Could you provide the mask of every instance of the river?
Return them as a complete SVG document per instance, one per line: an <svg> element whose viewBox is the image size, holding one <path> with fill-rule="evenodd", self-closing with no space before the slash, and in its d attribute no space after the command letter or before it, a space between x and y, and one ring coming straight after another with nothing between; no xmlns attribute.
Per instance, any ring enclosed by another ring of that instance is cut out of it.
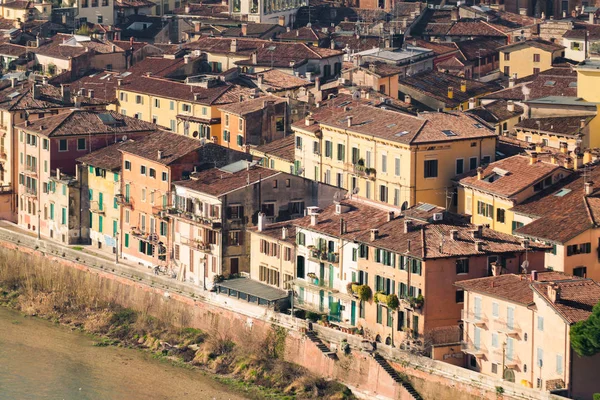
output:
<svg viewBox="0 0 600 400"><path fill-rule="evenodd" d="M164 400L195 399L238 400L244 399L240 395L231 393L219 383L197 371L174 366L164 361L153 359L148 353L132 349L113 347L95 347L93 338L43 320L26 317L0 306L0 400Z"/></svg>

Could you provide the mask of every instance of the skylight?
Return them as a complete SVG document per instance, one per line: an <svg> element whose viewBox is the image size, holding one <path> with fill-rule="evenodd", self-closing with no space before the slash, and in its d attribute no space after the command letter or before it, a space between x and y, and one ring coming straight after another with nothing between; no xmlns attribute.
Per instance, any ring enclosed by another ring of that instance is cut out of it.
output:
<svg viewBox="0 0 600 400"><path fill-rule="evenodd" d="M447 136L449 137L453 136L457 136L457 135L454 131L450 130L442 130L442 133Z"/></svg>
<svg viewBox="0 0 600 400"><path fill-rule="evenodd" d="M428 212L432 210L437 206L429 204L427 203L425 203L417 207L417 209L422 210Z"/></svg>
<svg viewBox="0 0 600 400"><path fill-rule="evenodd" d="M558 197L563 197L567 194L571 192L571 189L568 189L565 188L561 189L557 192L554 195Z"/></svg>
<svg viewBox="0 0 600 400"><path fill-rule="evenodd" d="M484 127L482 126L484 125L477 123L473 125L475 126L475 127L480 129Z"/></svg>
<svg viewBox="0 0 600 400"><path fill-rule="evenodd" d="M392 124L388 124L386 127L388 128L392 128L396 126L396 123L390 123Z"/></svg>
<svg viewBox="0 0 600 400"><path fill-rule="evenodd" d="M409 133L408 131L401 131L403 132L399 132L395 134L395 136L400 137L405 135Z"/></svg>
<svg viewBox="0 0 600 400"><path fill-rule="evenodd" d="M554 87L556 83L556 81L546 81L544 84L544 86L547 86Z"/></svg>
<svg viewBox="0 0 600 400"><path fill-rule="evenodd" d="M494 182L500 178L502 176L494 172L490 175L484 178L483 181L485 181L489 183L493 183Z"/></svg>
<svg viewBox="0 0 600 400"><path fill-rule="evenodd" d="M115 118L110 114L106 113L100 113L102 114L98 114L98 118L106 125L115 125L117 122Z"/></svg>
<svg viewBox="0 0 600 400"><path fill-rule="evenodd" d="M570 82L569 85L569 87L574 88L578 87L577 86L577 82L575 80L574 82Z"/></svg>
<svg viewBox="0 0 600 400"><path fill-rule="evenodd" d="M19 95L21 93L17 92L14 92L10 94L7 96L11 99L12 99Z"/></svg>

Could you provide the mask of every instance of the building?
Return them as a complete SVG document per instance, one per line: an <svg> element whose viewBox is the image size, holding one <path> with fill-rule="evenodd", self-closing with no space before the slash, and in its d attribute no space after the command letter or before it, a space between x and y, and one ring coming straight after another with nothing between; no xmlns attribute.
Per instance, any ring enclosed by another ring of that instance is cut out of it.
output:
<svg viewBox="0 0 600 400"><path fill-rule="evenodd" d="M405 75L405 69L401 67L383 62L373 61L364 63L361 65L351 67L342 71L342 79L346 79L354 85L364 88L369 88L380 93L394 98L398 98L398 78Z"/></svg>
<svg viewBox="0 0 600 400"><path fill-rule="evenodd" d="M496 133L499 135L507 135L513 130L514 126L522 120L524 112L524 108L520 105L516 104L513 100L495 100L495 101L483 103L479 106L470 109L466 112L474 115L486 122L490 125L495 127Z"/></svg>
<svg viewBox="0 0 600 400"><path fill-rule="evenodd" d="M172 183L189 177L194 171L226 165L239 160L249 159L247 154L230 150L212 143L204 144L197 140L165 131L160 131L119 149L122 154L121 181L121 190L117 200L122 209L121 235L119 242L121 247L120 252L124 258L149 266L161 265L172 269L172 272L182 277L185 273L177 268L182 265L174 262L179 256L174 248L175 236L184 229L175 229L175 220L171 218L169 212L174 206L173 200Z"/></svg>
<svg viewBox="0 0 600 400"><path fill-rule="evenodd" d="M68 3L66 7L75 7L77 10L77 14L78 26L83 25L87 23L112 25L115 23L114 18L115 13L114 6L114 0L77 0L72 3Z"/></svg>
<svg viewBox="0 0 600 400"><path fill-rule="evenodd" d="M263 96L243 101L219 106L218 109L221 113L222 133L217 140L223 146L240 151L248 151L249 146L259 146L283 138L288 130L289 122L287 100L276 96Z"/></svg>
<svg viewBox="0 0 600 400"><path fill-rule="evenodd" d="M600 42L600 30L598 26L593 24L587 24L582 27L575 28L568 31L562 36L562 44L565 48L565 58L579 62L585 61L588 58L594 47L597 47Z"/></svg>
<svg viewBox="0 0 600 400"><path fill-rule="evenodd" d="M259 225L248 229L248 235L250 242L250 278L268 285L287 291L292 289L293 281L296 271L296 229L290 221L285 221L271 224Z"/></svg>
<svg viewBox="0 0 600 400"><path fill-rule="evenodd" d="M589 398L597 389L595 374L600 357L579 357L570 346L570 327L575 323L586 319L590 316L592 307L600 301L600 286L592 280L575 278L561 273L532 271L529 275L509 274L457 282L456 286L463 291L464 305L462 316L464 333L463 350L467 355L467 367L483 374L572 398Z"/></svg>
<svg viewBox="0 0 600 400"><path fill-rule="evenodd" d="M401 77L410 76L425 71L429 71L433 69L433 62L434 54L432 50L416 46L410 44L406 44L401 48L388 48L380 49L379 47L352 54L351 58L354 62L356 66L367 65L371 65L378 66L388 64L390 69L394 67L398 70L397 76Z"/></svg>
<svg viewBox="0 0 600 400"><path fill-rule="evenodd" d="M75 109L31 121L26 121L17 125L18 139L15 148L18 155L18 223L21 228L36 232L42 236L68 244L87 242L88 232L80 230L89 226L88 214L83 207L87 204L78 199L83 177L77 173L76 161L81 155L95 151L117 142L124 137L136 139L155 131L156 126L146 122L126 117L111 111L93 111ZM59 198L58 193L62 193L62 205L54 201ZM90 201L94 201L93 192L89 192ZM76 203L70 202L74 198L78 198ZM69 204L68 208L63 206Z"/></svg>
<svg viewBox="0 0 600 400"><path fill-rule="evenodd" d="M554 62L557 58L565 56L565 47L561 45L548 41L540 39L533 39L515 43L499 48L500 56L500 69L506 76L510 76L516 73L518 77L522 78L551 69Z"/></svg>
<svg viewBox="0 0 600 400"><path fill-rule="evenodd" d="M431 110L467 110L469 107L469 99L475 99L475 105L479 105L479 98L496 91L500 89L499 85L495 83L488 83L467 79L452 75L436 71L429 71L399 79L399 91L401 96L408 95L414 100L420 103Z"/></svg>
<svg viewBox="0 0 600 400"><path fill-rule="evenodd" d="M511 208L553 185L570 174L571 172L556 163L546 162L538 160L537 153L533 152L528 156L518 155L500 160L472 171L458 180L458 213L470 216L472 223L486 225L491 229L511 235L517 227Z"/></svg>
<svg viewBox="0 0 600 400"><path fill-rule="evenodd" d="M567 178L520 204L512 208L515 224L514 234L536 241L552 245L552 250L546 253L545 267L557 271L561 271L567 274L595 279L600 277L597 258L600 233L595 224L596 218L596 198L598 194L593 182L597 181L599 172L597 167L589 167L583 170L579 170Z"/></svg>
<svg viewBox="0 0 600 400"><path fill-rule="evenodd" d="M229 5L229 14L236 19L242 19L246 21L258 23L269 23L278 24L282 26L293 26L295 21L296 14L301 7L309 5L303 0L295 0L291 3L282 4L271 0L260 0L256 1L242 0L233 0Z"/></svg>
<svg viewBox="0 0 600 400"><path fill-rule="evenodd" d="M102 149L92 152L77 159L79 166L78 174L81 178L81 194L81 201L84 209L89 209L90 214L88 219L89 235L84 235L94 247L109 253L116 254L119 247L117 241L120 236L122 216L118 197L121 193L121 171L122 163L120 150L133 141L127 140L110 145Z"/></svg>
<svg viewBox="0 0 600 400"><path fill-rule="evenodd" d="M565 147L570 151L577 153L581 153L583 149L596 147L600 146L600 138L592 133L597 131L600 120L594 115L587 114L563 116L528 118L522 120L514 126L514 131L513 135L519 140L530 143L543 143L543 145L551 148L558 149Z"/></svg>
<svg viewBox="0 0 600 400"><path fill-rule="evenodd" d="M600 94L595 89L596 83L600 77L600 58L594 55L577 65L576 69L577 73L577 97L585 100L589 102L596 102L600 101Z"/></svg>
<svg viewBox="0 0 600 400"><path fill-rule="evenodd" d="M260 164L265 167L284 172L296 173L295 164L295 135L288 135L288 136L254 148L250 148L250 154L260 159Z"/></svg>
<svg viewBox="0 0 600 400"><path fill-rule="evenodd" d="M317 108L313 114L291 126L296 135L295 154L297 171L303 176L346 189L362 198L376 201L405 209L421 201L446 206L454 177L479 166L494 161L497 136L490 128L478 119L463 113L422 113L417 116L350 102ZM461 163L462 167L457 169L457 159L468 159L476 157L476 164Z"/></svg>
<svg viewBox="0 0 600 400"><path fill-rule="evenodd" d="M220 276L229 276L241 273L250 273L250 241L246 231L249 227L258 225L260 211L263 224L284 221L302 216L306 207L313 206L325 206L331 204L336 193L340 196L346 193L336 188L318 183L304 178L257 166L243 161L191 174L190 179L173 182L174 211L168 215L175 227L174 245L175 249L175 262L184 274L185 279L210 288Z"/></svg>

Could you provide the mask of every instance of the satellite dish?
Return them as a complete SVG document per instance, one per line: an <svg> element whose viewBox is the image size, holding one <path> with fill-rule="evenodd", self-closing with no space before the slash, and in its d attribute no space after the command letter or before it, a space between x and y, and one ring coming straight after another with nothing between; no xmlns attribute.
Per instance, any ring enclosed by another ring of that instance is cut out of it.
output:
<svg viewBox="0 0 600 400"><path fill-rule="evenodd" d="M300 167L297 171L297 175L299 175L303 173L304 172L304 168Z"/></svg>
<svg viewBox="0 0 600 400"><path fill-rule="evenodd" d="M357 100L360 99L360 92L357 90L352 93L352 98L353 100Z"/></svg>
<svg viewBox="0 0 600 400"><path fill-rule="evenodd" d="M352 190L352 194L356 195L357 194L359 193L359 188L358 186L356 187Z"/></svg>
<svg viewBox="0 0 600 400"><path fill-rule="evenodd" d="M127 135L123 135L122 137L122 141L126 141L128 139Z"/></svg>
<svg viewBox="0 0 600 400"><path fill-rule="evenodd" d="M343 196L342 197L342 193L340 191L336 191L333 197L334 201L337 202L341 201Z"/></svg>
<svg viewBox="0 0 600 400"><path fill-rule="evenodd" d="M521 267L524 273L528 273L527 272L529 266L529 262L530 261L526 260L522 263Z"/></svg>

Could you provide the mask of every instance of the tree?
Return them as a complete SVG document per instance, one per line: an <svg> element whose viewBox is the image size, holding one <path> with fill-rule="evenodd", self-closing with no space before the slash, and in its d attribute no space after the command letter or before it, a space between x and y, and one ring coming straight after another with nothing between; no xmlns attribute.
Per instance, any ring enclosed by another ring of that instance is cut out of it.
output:
<svg viewBox="0 0 600 400"><path fill-rule="evenodd" d="M580 356L592 356L600 352L600 302L593 307L592 313L587 320L577 322L572 326L570 330L571 344L576 353Z"/></svg>

